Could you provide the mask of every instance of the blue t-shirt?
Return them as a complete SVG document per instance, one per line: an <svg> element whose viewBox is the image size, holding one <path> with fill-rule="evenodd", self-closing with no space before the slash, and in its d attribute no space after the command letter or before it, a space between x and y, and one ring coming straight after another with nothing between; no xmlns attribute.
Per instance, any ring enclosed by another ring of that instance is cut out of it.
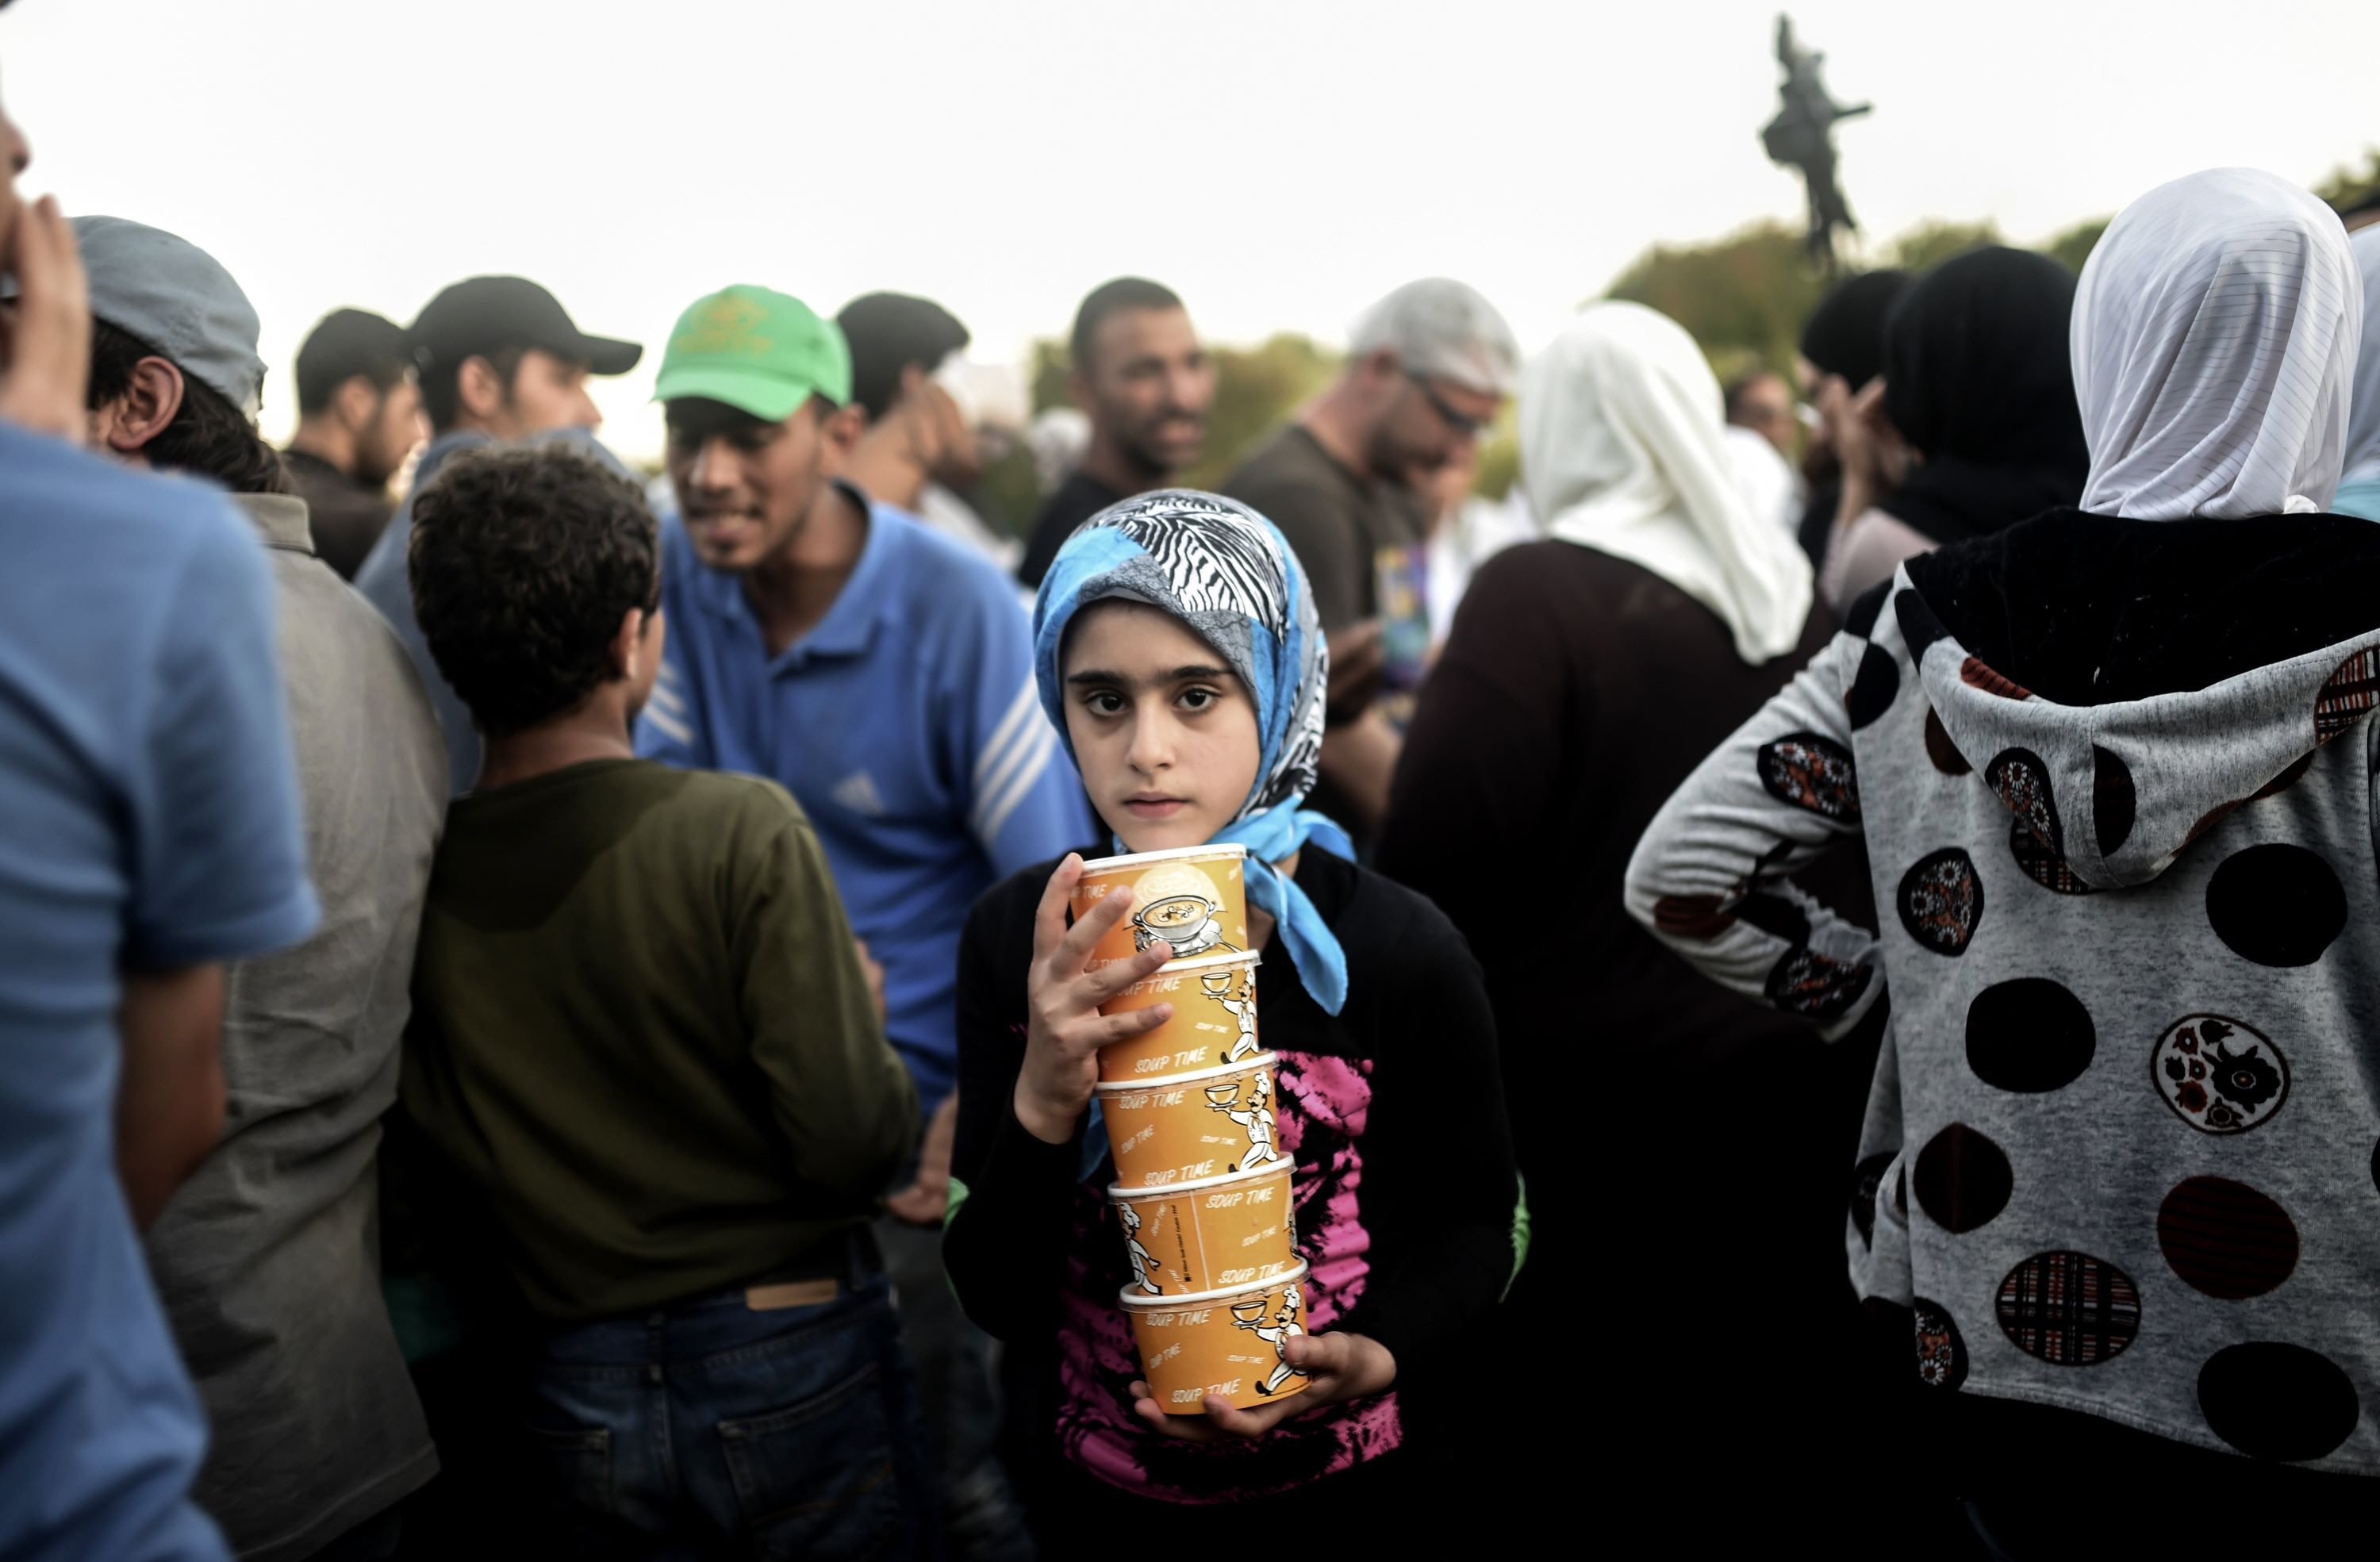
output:
<svg viewBox="0 0 2380 1562"><path fill-rule="evenodd" d="M1090 841L1094 832L1079 781L1038 701L1027 625L1012 585L992 564L891 505L870 505L868 537L856 567L821 623L772 660L737 577L704 567L674 515L663 522L664 662L637 732L639 754L685 766L746 771L776 780L799 800L824 846L850 923L885 971L889 1037L909 1065L928 1115L954 1086L956 957L960 933L974 899L998 878Z"/></svg>
<svg viewBox="0 0 2380 1562"><path fill-rule="evenodd" d="M186 1497L204 1450L204 1422L160 1308L114 1167L112 1117L120 1064L120 969L164 970L251 956L301 940L319 916L306 870L292 750L274 658L273 592L259 534L216 492L115 466L42 436L0 424L0 1555L12 1558L219 1558L221 1537Z"/></svg>
<svg viewBox="0 0 2380 1562"><path fill-rule="evenodd" d="M451 455L492 441L477 431L451 431L433 440L418 460L410 490L356 575L354 585L391 624L421 677L446 741L451 795L462 795L475 783L481 758L481 743L468 708L438 670L418 624L411 597L407 562L414 499Z"/></svg>

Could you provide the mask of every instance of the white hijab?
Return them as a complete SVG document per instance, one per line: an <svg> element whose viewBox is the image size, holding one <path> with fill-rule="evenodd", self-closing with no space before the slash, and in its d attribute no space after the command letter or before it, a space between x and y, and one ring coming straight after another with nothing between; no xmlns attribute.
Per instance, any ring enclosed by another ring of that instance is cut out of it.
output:
<svg viewBox="0 0 2380 1562"><path fill-rule="evenodd" d="M2354 371L2344 459L2344 479L2380 479L2380 223L2359 230L2350 237L2350 249L2362 272L2363 329Z"/></svg>
<svg viewBox="0 0 2380 1562"><path fill-rule="evenodd" d="M1552 536L1637 563L1707 607L1729 627L1739 658L1755 666L1792 650L1801 638L1813 601L1813 575L1806 557L1773 518L1750 513L1724 443L1722 394L1701 353L1683 329L1663 315L1633 302L1593 305L1528 364L1523 373L1518 418L1527 497Z"/></svg>
<svg viewBox="0 0 2380 1562"><path fill-rule="evenodd" d="M2348 429L2350 375L2362 331L2362 286L2339 218L2305 189L2264 171L2218 168L2170 182L2132 201L2110 224L2082 272L2070 327L2074 376L2092 465L2081 507L2092 513L2155 520L2189 517L2236 518L2324 510L2339 482Z"/></svg>

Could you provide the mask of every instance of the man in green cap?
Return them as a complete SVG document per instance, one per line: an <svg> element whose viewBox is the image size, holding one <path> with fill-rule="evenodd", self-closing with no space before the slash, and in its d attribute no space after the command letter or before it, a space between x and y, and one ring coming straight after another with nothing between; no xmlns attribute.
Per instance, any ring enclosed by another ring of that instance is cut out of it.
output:
<svg viewBox="0 0 2380 1562"><path fill-rule="evenodd" d="M1094 841L1082 787L1038 701L1027 622L1006 578L990 562L852 486L844 473L866 420L855 403L851 356L840 328L786 294L738 285L695 302L672 331L656 384L668 426L667 466L681 515L663 523L663 592L671 631L655 688L638 727L638 753L677 765L750 772L782 783L799 802L822 844L855 932L883 968L888 1037L914 1075L927 1130L878 1234L903 1300L905 1338L917 1364L956 1550L982 1556L964 1536L1014 1530L993 1456L989 1342L962 1317L940 1272L939 1245L954 1105L957 943L973 900L1001 878Z"/></svg>

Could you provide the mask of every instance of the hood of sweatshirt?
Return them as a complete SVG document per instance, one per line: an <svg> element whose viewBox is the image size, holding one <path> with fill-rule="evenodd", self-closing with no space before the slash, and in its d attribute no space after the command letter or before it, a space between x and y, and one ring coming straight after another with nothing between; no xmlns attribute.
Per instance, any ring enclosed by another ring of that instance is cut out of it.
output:
<svg viewBox="0 0 2380 1562"><path fill-rule="evenodd" d="M2066 875L2095 890L2137 885L2160 876L2197 838L2233 809L2296 781L2315 751L2380 701L2380 525L2326 514L2240 520L2140 521L2055 511L2001 533L1908 561L1904 584L1888 583L1846 615L1853 634L1871 628L1888 594L1936 719L1926 736L1937 758L1973 767L2016 818L2018 856L2036 877Z"/></svg>

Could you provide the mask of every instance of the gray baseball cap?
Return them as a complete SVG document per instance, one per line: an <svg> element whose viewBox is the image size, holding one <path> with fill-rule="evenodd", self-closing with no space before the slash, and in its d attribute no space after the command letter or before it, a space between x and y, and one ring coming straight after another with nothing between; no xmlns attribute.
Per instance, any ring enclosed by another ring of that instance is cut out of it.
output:
<svg viewBox="0 0 2380 1562"><path fill-rule="evenodd" d="M258 414L265 367L259 354L260 319L243 291L219 261L179 236L112 216L81 216L71 222L88 279L91 315L137 338L222 395L249 418Z"/></svg>

